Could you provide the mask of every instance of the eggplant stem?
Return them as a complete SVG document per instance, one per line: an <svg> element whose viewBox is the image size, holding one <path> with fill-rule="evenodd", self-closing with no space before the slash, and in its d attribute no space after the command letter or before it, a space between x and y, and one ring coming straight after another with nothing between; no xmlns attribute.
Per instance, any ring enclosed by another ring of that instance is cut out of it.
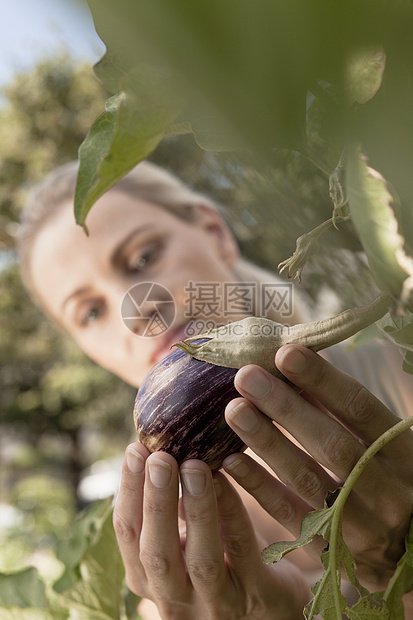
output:
<svg viewBox="0 0 413 620"><path fill-rule="evenodd" d="M383 292L374 300L367 305L346 310L333 317L305 324L299 324L291 326L285 344L299 344L315 351L318 351L330 347L352 336L362 329L370 325L380 319L388 310L392 302L392 298Z"/></svg>

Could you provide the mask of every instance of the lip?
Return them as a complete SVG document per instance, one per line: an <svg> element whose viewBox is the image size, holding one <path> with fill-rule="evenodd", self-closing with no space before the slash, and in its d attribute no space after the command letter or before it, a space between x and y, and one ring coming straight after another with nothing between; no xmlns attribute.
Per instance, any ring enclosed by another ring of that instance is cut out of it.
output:
<svg viewBox="0 0 413 620"><path fill-rule="evenodd" d="M158 363L171 352L171 346L176 343L187 338L186 330L189 323L185 323L179 327L172 330L168 329L164 337L160 338L158 346L154 350L150 360L151 366L155 365Z"/></svg>

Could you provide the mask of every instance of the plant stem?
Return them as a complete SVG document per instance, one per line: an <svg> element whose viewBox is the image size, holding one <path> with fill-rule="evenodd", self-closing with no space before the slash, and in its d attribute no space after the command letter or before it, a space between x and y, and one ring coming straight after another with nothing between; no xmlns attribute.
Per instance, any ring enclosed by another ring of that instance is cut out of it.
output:
<svg viewBox="0 0 413 620"><path fill-rule="evenodd" d="M342 616L340 609L340 586L337 581L338 567L339 569L337 558L338 535L341 530L342 510L335 509L333 515L332 523L330 531L329 544L329 567L331 574L331 579L334 603L335 610L337 615L337 620L341 620ZM339 496L341 496L341 491ZM335 505L337 501L333 504ZM336 518L337 513L338 517Z"/></svg>
<svg viewBox="0 0 413 620"><path fill-rule="evenodd" d="M323 590L326 581L331 571L329 566L325 571L319 583L319 586L316 594L311 602L311 607L309 615L307 620L312 620L314 613L314 611L313 611L317 604L319 598Z"/></svg>
<svg viewBox="0 0 413 620"><path fill-rule="evenodd" d="M347 217L337 216L333 222L333 216L320 224L309 232L306 234L313 237L317 239L336 222L340 222L349 220L350 216Z"/></svg>
<svg viewBox="0 0 413 620"><path fill-rule="evenodd" d="M394 438L413 425L413 416L411 416L403 420L402 420L383 433L377 440L370 445L351 471L342 488L333 506L339 505L344 507L345 502L355 483L362 472L375 454Z"/></svg>
<svg viewBox="0 0 413 620"><path fill-rule="evenodd" d="M329 177L332 171L332 169L327 168L326 164L322 163L315 159L315 157L304 145L300 145L297 149L300 154L302 155L327 177Z"/></svg>
<svg viewBox="0 0 413 620"><path fill-rule="evenodd" d="M349 495L357 480L365 468L377 452L393 439L413 425L413 415L403 420L402 420L382 434L365 452L353 468L340 491L338 496L334 503L334 508L330 532L329 547L329 566L332 576L333 595L337 612L337 620L341 620L338 584L337 585L336 577L338 569L337 554L337 546L339 534L341 530L342 515L345 503Z"/></svg>

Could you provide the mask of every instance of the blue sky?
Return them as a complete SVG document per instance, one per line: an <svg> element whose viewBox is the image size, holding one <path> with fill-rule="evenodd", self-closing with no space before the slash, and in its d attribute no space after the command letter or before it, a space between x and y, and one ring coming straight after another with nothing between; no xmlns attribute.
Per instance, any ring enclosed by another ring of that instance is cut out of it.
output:
<svg viewBox="0 0 413 620"><path fill-rule="evenodd" d="M16 71L29 69L38 60L46 56L51 56L64 46L68 49L72 57L86 60L94 64L101 56L105 49L103 44L95 32L92 19L85 0L3 0L0 23L0 88L12 80Z"/></svg>

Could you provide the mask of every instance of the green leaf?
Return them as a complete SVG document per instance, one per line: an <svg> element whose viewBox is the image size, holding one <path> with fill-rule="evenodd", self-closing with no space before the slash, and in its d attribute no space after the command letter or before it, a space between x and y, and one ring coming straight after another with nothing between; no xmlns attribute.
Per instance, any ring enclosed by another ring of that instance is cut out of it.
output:
<svg viewBox="0 0 413 620"><path fill-rule="evenodd" d="M207 3L195 3L188 0L180 0L172 4L164 0L153 0L149 2L135 2L120 0L114 5L112 0L88 0L97 31L107 47L108 53L105 63L113 59L115 67L108 73L109 85L113 88L122 71L129 70L131 62L166 67L176 75L177 88L190 100L195 99L201 106L205 101L218 112L223 122L247 138L247 142L257 146L286 146L302 140L305 135L306 91L315 69L314 61L324 57L318 54L322 44L316 34L326 37L325 27L329 22L324 10L311 11L304 0L291 0L292 8L287 8L284 2L276 1L255 3L242 0L212 0ZM297 40L306 48L306 54L297 54Z"/></svg>
<svg viewBox="0 0 413 620"><path fill-rule="evenodd" d="M397 252L403 252L404 240L399 231L398 221L395 210L399 207L397 195L391 192L384 178L375 170L368 166L364 157L360 156L358 149L349 148L347 155L347 193L352 220L355 226L367 256L370 268L377 283L381 290L399 300L402 292L404 282L409 275L402 267L397 258Z"/></svg>
<svg viewBox="0 0 413 620"><path fill-rule="evenodd" d="M398 347L403 358L403 370L413 375L413 312L406 312L404 316L395 316L391 313L388 313L376 323L377 327L383 335L391 341Z"/></svg>
<svg viewBox="0 0 413 620"><path fill-rule="evenodd" d="M78 515L76 521L74 522L70 538L59 543L56 550L56 556L65 565L65 571L60 579L53 586L56 592L61 593L74 585L80 578L79 567L83 557L89 545L98 541L102 531L103 526L111 510L111 499L106 499L101 501L96 502Z"/></svg>
<svg viewBox="0 0 413 620"><path fill-rule="evenodd" d="M388 608L384 601L374 599L367 589L358 582L355 572L356 565L353 557L339 532L335 539L335 566L332 565L331 541L329 549L322 554L322 561L325 572L322 577L311 590L314 597L305 610L306 618L312 618L316 614L321 614L324 620L336 620L343 612L352 620L366 620L371 617L383 620L388 619ZM340 589L341 585L341 566L343 566L349 581L361 596L353 608L348 608L346 601Z"/></svg>
<svg viewBox="0 0 413 620"><path fill-rule="evenodd" d="M369 326L361 330L354 336L352 338L347 345L347 350L352 350L360 346L362 346L371 342L379 337L382 338L382 335L375 322Z"/></svg>
<svg viewBox="0 0 413 620"><path fill-rule="evenodd" d="M69 615L68 611L54 609L52 612L45 609L31 608L30 607L23 609L19 607L11 606L13 607L0 608L0 614L1 620L69 620Z"/></svg>
<svg viewBox="0 0 413 620"><path fill-rule="evenodd" d="M371 48L369 47L358 50L352 51L346 63L344 76L347 99L349 104L356 102L361 104L365 103L375 96L381 85L386 62L386 55L382 46L377 45Z"/></svg>
<svg viewBox="0 0 413 620"><path fill-rule="evenodd" d="M7 606L17 606L21 608L33 607L46 608L46 603L45 584L40 578L37 571L34 567L30 567L15 573L7 574L0 574L0 605Z"/></svg>
<svg viewBox="0 0 413 620"><path fill-rule="evenodd" d="M305 608L304 612L307 619L312 619L314 615L321 614L324 620L337 620L338 611L341 615L346 607L346 601L343 595L339 592L339 609L337 611L337 606L333 596L332 576L331 572L328 568L322 577L311 590L313 597L312 601Z"/></svg>
<svg viewBox="0 0 413 620"><path fill-rule="evenodd" d="M124 576L124 570L112 524L112 512L110 509L106 515L97 540L92 540L85 552L79 566L80 579L73 587L63 593L59 599L62 605L75 613L76 620L120 620L121 616L122 600L121 590Z"/></svg>
<svg viewBox="0 0 413 620"><path fill-rule="evenodd" d="M404 617L402 598L404 594L413 590L413 518L409 530L406 540L406 551L399 561L395 572L391 578L385 592L381 593L382 597L386 602L390 611L389 620L399 620Z"/></svg>
<svg viewBox="0 0 413 620"><path fill-rule="evenodd" d="M137 607L141 599L142 598L136 595L128 589L124 597L125 609L126 616L127 620L140 620L140 617L137 611Z"/></svg>
<svg viewBox="0 0 413 620"><path fill-rule="evenodd" d="M176 117L180 109L179 104L168 83L168 76L144 65L140 65L131 70L121 81L122 91L109 99L106 104L106 111L96 120L79 150L80 164L75 197L75 214L77 222L85 226L86 216L94 202L137 164L151 153L167 132L169 127Z"/></svg>
<svg viewBox="0 0 413 620"><path fill-rule="evenodd" d="M369 594L363 597L362 597L350 608L347 607L345 611L347 617L351 620L389 620L389 611L386 603L382 600L376 600Z"/></svg>
<svg viewBox="0 0 413 620"><path fill-rule="evenodd" d="M355 561L343 538L340 532L337 537L337 569L341 565L343 566L349 581L357 590L361 596L368 596L369 594L368 590L361 585L355 573L356 565ZM339 577L339 570L338 575Z"/></svg>
<svg viewBox="0 0 413 620"><path fill-rule="evenodd" d="M197 120L191 122L191 128L194 134L195 140L202 149L218 152L235 151L245 149L246 145L242 142L242 138L238 135L220 119L218 115L213 116L211 115L202 117Z"/></svg>
<svg viewBox="0 0 413 620"><path fill-rule="evenodd" d="M300 535L295 541L289 541L273 543L263 550L261 555L264 562L268 564L277 562L289 552L306 545L311 542L316 535L320 535L326 537L330 523L334 506L333 507L310 512L309 514L305 516L301 524Z"/></svg>

